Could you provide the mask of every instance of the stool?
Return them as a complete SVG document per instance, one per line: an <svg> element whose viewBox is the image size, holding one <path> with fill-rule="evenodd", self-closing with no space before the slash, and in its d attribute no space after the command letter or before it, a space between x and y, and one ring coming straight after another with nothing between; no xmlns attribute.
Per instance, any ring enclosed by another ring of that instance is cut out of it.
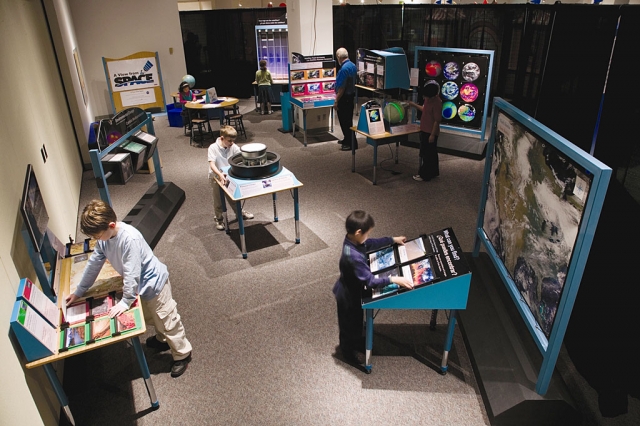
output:
<svg viewBox="0 0 640 426"><path fill-rule="evenodd" d="M225 116L227 124L234 127L238 133L243 135L246 140L247 138L246 132L243 123L243 115L239 113L230 114Z"/></svg>
<svg viewBox="0 0 640 426"><path fill-rule="evenodd" d="M208 134L212 139L213 135L209 120L207 119L196 118L191 120L191 130L190 145L193 145L193 142L200 142L196 146L203 147L202 143ZM206 128L209 130L204 129L206 124Z"/></svg>

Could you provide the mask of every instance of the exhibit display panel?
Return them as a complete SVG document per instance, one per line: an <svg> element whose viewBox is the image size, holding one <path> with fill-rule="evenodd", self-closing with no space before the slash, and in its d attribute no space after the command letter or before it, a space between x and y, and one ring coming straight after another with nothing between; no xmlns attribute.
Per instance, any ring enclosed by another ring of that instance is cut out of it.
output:
<svg viewBox="0 0 640 426"><path fill-rule="evenodd" d="M611 169L537 121L500 98L495 98L490 138L487 148L483 193L481 199L474 256L478 255L480 244L484 245L544 358L536 389L541 394L545 393L569 319L593 238L611 174Z"/></svg>
<svg viewBox="0 0 640 426"><path fill-rule="evenodd" d="M407 59L405 53L400 53L378 50L371 50L360 48L357 51L356 65L358 78L356 84L371 89L377 89L381 90L402 88L400 89L409 89L410 80Z"/></svg>
<svg viewBox="0 0 640 426"><path fill-rule="evenodd" d="M288 42L288 32L286 23L278 25L255 25L257 61L257 69L260 60L267 60L267 68L270 72L274 80L284 80L288 79L288 67L289 63Z"/></svg>
<svg viewBox="0 0 640 426"><path fill-rule="evenodd" d="M440 89L440 96L443 103L442 120L441 127L446 130L454 130L473 135L484 141L487 115L488 116L494 52L489 50L419 47L415 47L414 67L418 69L418 103L423 104L421 90L425 84L436 82Z"/></svg>

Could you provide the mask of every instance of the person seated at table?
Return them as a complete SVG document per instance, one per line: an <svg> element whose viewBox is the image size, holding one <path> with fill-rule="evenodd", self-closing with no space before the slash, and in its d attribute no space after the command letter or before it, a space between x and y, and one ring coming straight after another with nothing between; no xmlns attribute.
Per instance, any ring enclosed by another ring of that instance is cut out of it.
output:
<svg viewBox="0 0 640 426"><path fill-rule="evenodd" d="M407 239L403 236L368 239L375 225L373 217L365 211L355 210L347 218L345 224L346 232L339 264L340 276L333 288L333 292L336 299L339 330L339 344L342 355L347 362L354 364L360 364L356 353L364 353L363 326L363 310L361 304L362 292L365 287L370 289L383 287L393 283L409 289L413 288L413 283L409 278L400 276L384 277L376 277L371 272L366 253L394 243L403 245Z"/></svg>
<svg viewBox="0 0 640 426"><path fill-rule="evenodd" d="M183 126L186 126L187 130L190 130L191 126L188 113L184 106L187 102L191 102L196 101L196 97L191 90L188 82L182 81L179 86L179 101L181 105L182 109L181 115L183 122Z"/></svg>
<svg viewBox="0 0 640 426"><path fill-rule="evenodd" d="M194 94L191 90L188 82L184 81L180 83L179 88L179 102L180 102L182 106L188 102L192 102L196 100L196 96Z"/></svg>
<svg viewBox="0 0 640 426"><path fill-rule="evenodd" d="M220 136L215 143L211 144L208 149L208 160L209 164L208 177L213 193L214 215L215 225L218 230L225 230L222 212L222 204L219 185L223 185L227 186L229 181L226 174L222 172L222 169L229 166L229 159L241 153L240 149L235 143L237 136L237 132L235 128L231 126L225 125L220 128ZM238 213L236 207L236 202L231 200L228 195L225 194L228 203L231 207L237 217ZM244 219L253 219L254 215L246 210L242 210L242 215Z"/></svg>

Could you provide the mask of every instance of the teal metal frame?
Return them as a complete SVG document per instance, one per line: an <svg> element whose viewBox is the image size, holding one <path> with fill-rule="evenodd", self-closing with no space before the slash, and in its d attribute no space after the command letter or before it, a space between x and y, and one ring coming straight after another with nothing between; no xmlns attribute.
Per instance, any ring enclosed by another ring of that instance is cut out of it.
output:
<svg viewBox="0 0 640 426"><path fill-rule="evenodd" d="M476 228L476 237L474 245L473 256L478 257L481 245L485 247L491 259L539 349L543 356L543 360L536 384L536 392L542 396L547 392L577 294L604 201L612 171L609 167L580 149L572 143L501 98L495 98L493 103L491 134L487 145L483 185ZM485 206L487 198L498 116L503 111L523 126L540 137L593 175L591 187L584 210L576 241L553 325L548 339L542 331L507 270L488 239L483 229Z"/></svg>

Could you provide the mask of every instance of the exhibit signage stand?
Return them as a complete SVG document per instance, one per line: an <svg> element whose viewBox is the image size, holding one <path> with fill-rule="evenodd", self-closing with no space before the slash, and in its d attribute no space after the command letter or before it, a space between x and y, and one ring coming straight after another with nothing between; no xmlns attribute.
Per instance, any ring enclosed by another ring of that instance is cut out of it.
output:
<svg viewBox="0 0 640 426"><path fill-rule="evenodd" d="M462 255L462 251L452 228L445 229L407 241L403 246L393 245L368 254L372 272L377 276L407 276L413 281L414 289L408 290L393 284L381 289L365 291L362 300L362 307L365 311L366 321L366 354L365 371L370 374L372 368L371 359L373 344L374 309L449 309L450 313L440 370L440 374L446 374L448 369L448 356L452 346L457 311L466 309L471 279L471 272Z"/></svg>
<svg viewBox="0 0 640 426"><path fill-rule="evenodd" d="M307 111L322 108L331 108L329 131L333 132L334 121L333 116L333 109L335 102L336 65L331 55L320 55L312 57L306 57L296 54L301 62L289 64L290 103L293 108L293 121L292 134L295 138L296 125L302 129L304 137L304 146L307 147L307 132L308 128Z"/></svg>
<svg viewBox="0 0 640 426"><path fill-rule="evenodd" d="M101 199L112 206L107 181L111 173L104 170L103 165L104 158L131 140L147 146L146 160L152 159L156 177L156 182L122 221L130 224L138 229L153 249L184 201L185 195L183 190L171 182L164 182L157 146L158 140L155 136L152 115L138 108L130 108L122 111L110 119L101 121L98 137L98 148L89 151L95 179L97 184Z"/></svg>
<svg viewBox="0 0 640 426"><path fill-rule="evenodd" d="M569 419L565 424L572 424L578 414L572 409L560 379L551 387L555 366L580 283L602 207L611 174L611 169L534 119L500 98L495 98L490 136L487 148L484 182L479 211L473 255L485 278L481 282L487 289L473 294L476 309L469 310L462 315L471 355L476 360L479 382L483 383L484 395L489 410L495 418L511 419L526 412L535 412L528 424L542 424L554 415ZM499 383L492 379L495 368L506 368L510 373ZM482 261L487 256L494 268L489 268ZM486 256L479 257L481 245L486 249ZM498 275L504 287L490 277ZM517 327L526 330L524 334L516 332Z"/></svg>

